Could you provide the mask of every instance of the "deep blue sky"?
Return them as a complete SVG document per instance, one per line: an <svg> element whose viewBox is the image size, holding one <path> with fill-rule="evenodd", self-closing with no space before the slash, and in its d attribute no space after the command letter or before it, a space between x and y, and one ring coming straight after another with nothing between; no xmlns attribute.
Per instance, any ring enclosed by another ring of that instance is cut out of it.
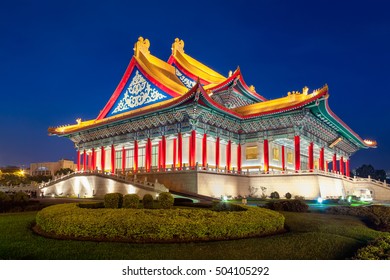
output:
<svg viewBox="0 0 390 280"><path fill-rule="evenodd" d="M353 168L365 163L371 163L378 169L390 170L389 80L390 74L390 4L385 1L245 1L157 1L23 1L0 1L0 165L27 165L32 162L56 161L62 158L75 159L75 152L71 140L55 137L48 137L47 127L75 123L76 118L89 119L95 118L108 100L118 83L133 53L133 46L140 35L151 41L150 53L164 60L168 59L172 42L178 37L184 40L187 53L225 75L239 65L247 83L255 85L257 91L269 99L285 96L288 91L299 90L306 86L313 90L327 83L330 89L330 105L333 111L363 138L371 138L378 141L379 148L360 151L353 156L351 162Z"/></svg>

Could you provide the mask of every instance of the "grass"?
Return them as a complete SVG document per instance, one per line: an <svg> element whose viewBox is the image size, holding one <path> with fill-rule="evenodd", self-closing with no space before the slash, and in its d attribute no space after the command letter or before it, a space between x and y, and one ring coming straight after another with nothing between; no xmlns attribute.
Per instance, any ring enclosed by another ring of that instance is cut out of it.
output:
<svg viewBox="0 0 390 280"><path fill-rule="evenodd" d="M293 259L297 260L310 259L343 259L352 257L357 249L364 246L369 240L389 234L370 229L356 217L346 216L337 216L318 213L294 213L284 212L288 233L273 236L229 241L207 242L176 244L137 244L81 241L47 239L34 233L30 229L35 220L36 212L19 213L0 214L0 259L58 259L62 260L81 259L111 259L115 260L124 259L235 259Z"/></svg>

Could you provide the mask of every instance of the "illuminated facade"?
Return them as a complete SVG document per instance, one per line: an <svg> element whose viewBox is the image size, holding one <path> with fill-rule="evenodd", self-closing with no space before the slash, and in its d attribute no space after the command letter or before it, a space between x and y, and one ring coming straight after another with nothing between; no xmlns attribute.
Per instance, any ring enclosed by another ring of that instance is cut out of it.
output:
<svg viewBox="0 0 390 280"><path fill-rule="evenodd" d="M363 140L332 112L328 104L328 86L310 92L306 87L300 92L289 92L285 97L269 100L256 92L254 87L246 85L239 67L226 77L216 72L185 53L183 40L176 39L172 46L172 53L167 62L161 60L149 53L149 40L140 37L135 45L134 54L118 86L96 119L84 121L79 119L76 124L48 129L50 134L70 138L77 148L77 170L90 170L124 174L170 172L180 172L184 170L211 170L238 175L254 171L264 173L313 171L336 172L349 177L350 156L361 148L376 147L376 141Z"/></svg>

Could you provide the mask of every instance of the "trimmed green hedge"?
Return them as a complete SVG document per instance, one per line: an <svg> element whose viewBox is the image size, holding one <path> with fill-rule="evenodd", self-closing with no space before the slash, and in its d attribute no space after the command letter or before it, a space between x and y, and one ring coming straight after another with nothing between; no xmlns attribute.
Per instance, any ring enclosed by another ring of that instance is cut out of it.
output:
<svg viewBox="0 0 390 280"><path fill-rule="evenodd" d="M172 194L168 192L162 192L161 194L160 192L158 199L160 203L160 207L164 209L168 209L172 208L172 207L174 203L174 198Z"/></svg>
<svg viewBox="0 0 390 280"><path fill-rule="evenodd" d="M266 207L272 210L279 211L299 212L307 212L308 210L308 206L304 201L300 200L281 200L277 201L271 201L266 204Z"/></svg>
<svg viewBox="0 0 390 280"><path fill-rule="evenodd" d="M104 195L104 204L106 208L115 208L113 209L121 208L123 203L123 194L119 193L109 193Z"/></svg>
<svg viewBox="0 0 390 280"><path fill-rule="evenodd" d="M374 240L369 243L369 245L358 250L354 258L354 259L361 260L390 260L390 235L388 236L382 237Z"/></svg>
<svg viewBox="0 0 390 280"><path fill-rule="evenodd" d="M154 200L152 195L150 194L145 194L143 197L142 201L143 203L143 207L146 209L153 209L154 205Z"/></svg>
<svg viewBox="0 0 390 280"><path fill-rule="evenodd" d="M140 199L140 197L136 194L128 194L123 197L123 208L130 208L137 209L139 205Z"/></svg>
<svg viewBox="0 0 390 280"><path fill-rule="evenodd" d="M284 230L284 216L274 211L266 209L251 207L247 207L247 211L235 212L217 212L205 209L159 209L155 210L143 209L81 209L75 204L62 204L48 207L37 213L36 221L39 231L51 235L72 239L105 240L135 242L176 242L206 240L217 240L232 239L273 234Z"/></svg>
<svg viewBox="0 0 390 280"><path fill-rule="evenodd" d="M385 206L381 205L373 205L369 206L360 206L356 207L348 206L342 206L330 207L326 209L326 212L330 214L344 215L348 215L357 216L363 218L368 225L369 226L377 230L390 232L390 207Z"/></svg>

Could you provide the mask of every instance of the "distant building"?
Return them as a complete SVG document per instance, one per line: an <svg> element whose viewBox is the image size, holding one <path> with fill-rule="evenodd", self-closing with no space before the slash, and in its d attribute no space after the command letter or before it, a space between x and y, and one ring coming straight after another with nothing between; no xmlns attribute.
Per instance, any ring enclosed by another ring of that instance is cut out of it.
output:
<svg viewBox="0 0 390 280"><path fill-rule="evenodd" d="M34 176L37 175L41 175L54 176L55 172L61 169L65 169L68 168L72 170L75 170L76 166L74 162L70 160L67 160L63 159L56 162L51 162L31 163L30 166L30 175Z"/></svg>

